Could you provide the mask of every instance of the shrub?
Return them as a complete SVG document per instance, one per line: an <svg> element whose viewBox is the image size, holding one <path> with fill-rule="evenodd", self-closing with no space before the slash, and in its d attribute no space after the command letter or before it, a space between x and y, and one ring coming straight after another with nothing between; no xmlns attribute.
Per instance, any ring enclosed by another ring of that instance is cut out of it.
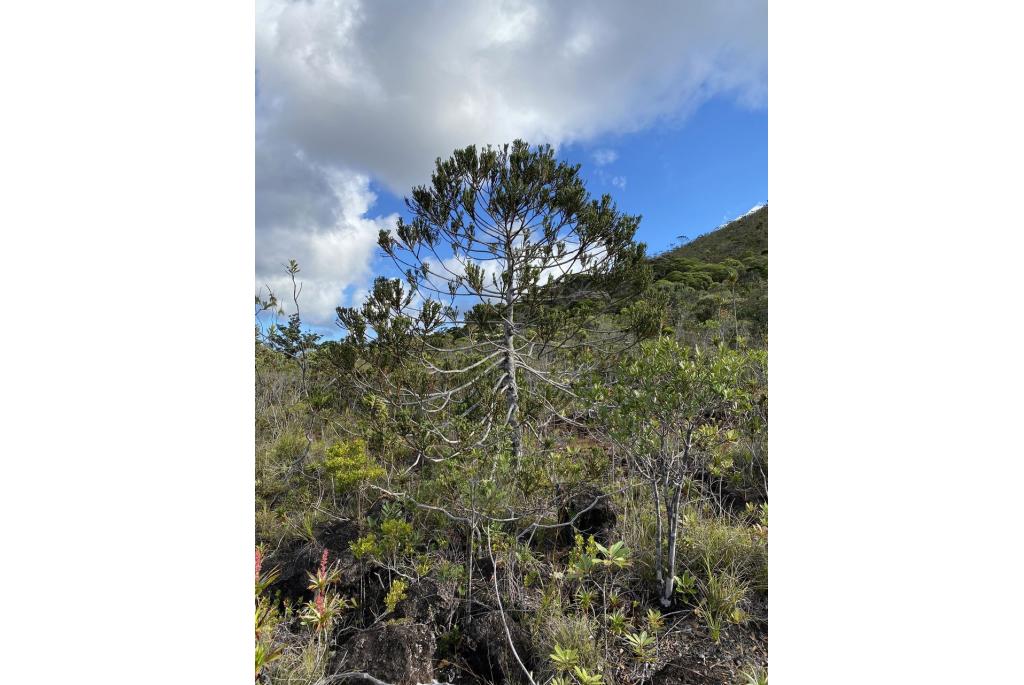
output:
<svg viewBox="0 0 1024 685"><path fill-rule="evenodd" d="M348 492L367 482L383 477L386 472L368 455L365 441L360 438L348 441L331 444L322 462L323 468L332 478L338 492Z"/></svg>
<svg viewBox="0 0 1024 685"><path fill-rule="evenodd" d="M681 283L697 290L704 290L710 287L714 281L712 275L701 271L694 271L685 274L680 280Z"/></svg>
<svg viewBox="0 0 1024 685"><path fill-rule="evenodd" d="M397 604L407 597L406 591L408 587L407 583L400 579L393 580L390 588L385 598L385 604L388 612L391 613L395 611Z"/></svg>
<svg viewBox="0 0 1024 685"><path fill-rule="evenodd" d="M305 453L308 443L305 436L300 432L296 430L288 430L281 434L274 443L271 449L271 455L274 461L279 462L291 463L295 461Z"/></svg>

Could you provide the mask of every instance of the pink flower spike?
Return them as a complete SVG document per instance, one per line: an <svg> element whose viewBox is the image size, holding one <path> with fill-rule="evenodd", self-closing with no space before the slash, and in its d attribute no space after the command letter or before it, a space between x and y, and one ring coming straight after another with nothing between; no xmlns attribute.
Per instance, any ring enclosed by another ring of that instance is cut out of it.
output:
<svg viewBox="0 0 1024 685"><path fill-rule="evenodd" d="M323 552L320 564L319 574L321 579L326 578L326 574L328 559L328 550L326 547Z"/></svg>

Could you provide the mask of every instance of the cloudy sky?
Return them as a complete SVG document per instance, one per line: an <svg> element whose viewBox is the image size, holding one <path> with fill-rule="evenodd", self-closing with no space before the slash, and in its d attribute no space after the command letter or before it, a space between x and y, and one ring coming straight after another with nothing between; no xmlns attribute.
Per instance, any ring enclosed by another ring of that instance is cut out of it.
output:
<svg viewBox="0 0 1024 685"><path fill-rule="evenodd" d="M389 0L258 0L256 20L256 287L285 291L282 265L295 258L301 266L303 320L330 329L335 306L359 302L376 274L389 272L375 245L378 229L392 225L413 185L428 182L434 159L469 144L500 144L518 138L555 145L561 158L583 164L583 175L592 194L610 193L624 211L644 215L638 235L654 252L665 248L681 235L697 236L767 200L767 3L759 0L679 0L675 2L567 2L535 0L439 0L416 2Z"/></svg>

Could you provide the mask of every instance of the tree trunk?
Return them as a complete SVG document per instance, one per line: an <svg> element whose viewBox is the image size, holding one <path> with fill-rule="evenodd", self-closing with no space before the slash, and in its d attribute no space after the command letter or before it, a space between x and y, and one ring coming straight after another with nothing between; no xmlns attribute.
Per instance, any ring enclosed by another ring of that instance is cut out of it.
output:
<svg viewBox="0 0 1024 685"><path fill-rule="evenodd" d="M651 482L656 518L656 581L659 588L663 587L664 580L663 565L663 531L658 479L656 478Z"/></svg>
<svg viewBox="0 0 1024 685"><path fill-rule="evenodd" d="M668 563L668 571L664 583L660 603L667 608L671 603L674 590L674 581L676 573L676 556L678 536L678 511L682 488L682 478L676 485L676 489L672 500L669 505L669 534L667 559Z"/></svg>
<svg viewBox="0 0 1024 685"><path fill-rule="evenodd" d="M504 342L506 381L505 385L506 397L509 407L508 424L511 430L514 464L518 466L522 453L522 431L519 419L519 395L516 374L516 362L513 337L514 311L511 286L509 286L507 297L507 317L504 324L505 337Z"/></svg>

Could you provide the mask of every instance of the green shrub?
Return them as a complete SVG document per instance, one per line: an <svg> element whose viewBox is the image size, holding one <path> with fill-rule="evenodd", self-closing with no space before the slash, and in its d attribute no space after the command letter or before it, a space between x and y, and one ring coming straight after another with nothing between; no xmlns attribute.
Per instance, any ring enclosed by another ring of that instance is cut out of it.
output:
<svg viewBox="0 0 1024 685"><path fill-rule="evenodd" d="M712 275L701 271L694 271L684 274L680 282L689 287L699 290L704 290L710 287L714 281Z"/></svg>
<svg viewBox="0 0 1024 685"><path fill-rule="evenodd" d="M702 272L709 275L715 282L724 282L734 271L727 266L722 264L703 263L694 267L694 271L698 272Z"/></svg>
<svg viewBox="0 0 1024 685"><path fill-rule="evenodd" d="M408 584L404 581L400 579L394 579L384 601L386 608L389 613L394 612L398 603L407 598L406 590L408 589Z"/></svg>
<svg viewBox="0 0 1024 685"><path fill-rule="evenodd" d="M686 275L683 271L670 271L664 278L669 281L674 283L683 282Z"/></svg>
<svg viewBox="0 0 1024 685"><path fill-rule="evenodd" d="M334 443L327 450L322 463L323 468L332 478L338 492L348 492L367 482L384 477L385 471L367 453L366 442L360 438L349 441Z"/></svg>
<svg viewBox="0 0 1024 685"><path fill-rule="evenodd" d="M308 442L305 436L300 432L296 430L289 430L282 433L273 444L271 451L271 455L275 462L281 462L290 463L295 461L304 454L308 446Z"/></svg>

